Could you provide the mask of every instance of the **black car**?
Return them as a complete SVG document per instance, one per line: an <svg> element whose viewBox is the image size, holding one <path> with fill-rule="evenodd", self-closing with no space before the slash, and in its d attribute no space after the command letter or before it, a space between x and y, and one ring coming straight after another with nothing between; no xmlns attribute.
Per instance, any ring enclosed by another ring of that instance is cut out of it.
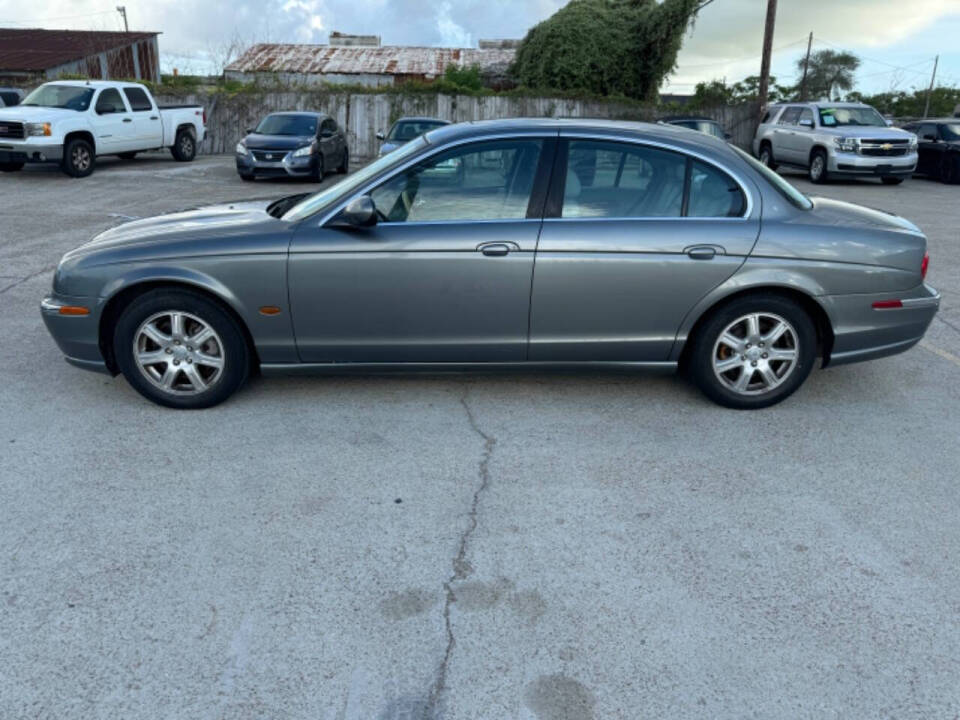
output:
<svg viewBox="0 0 960 720"><path fill-rule="evenodd" d="M960 118L949 118L945 119L928 119L903 125L903 129L915 133L918 137L918 152L919 158L916 172L937 178L945 183L955 183L960 181Z"/></svg>
<svg viewBox="0 0 960 720"><path fill-rule="evenodd" d="M684 127L711 135L717 137L722 140L729 140L732 136L724 130L720 123L710 118L694 116L673 116L660 119L664 123Z"/></svg>
<svg viewBox="0 0 960 720"><path fill-rule="evenodd" d="M300 177L319 182L327 171L346 173L348 169L349 157L345 134L333 118L325 114L313 112L282 112L271 114L264 118L255 129L248 129L248 135L236 145L236 168L242 180L251 181L258 177Z"/></svg>

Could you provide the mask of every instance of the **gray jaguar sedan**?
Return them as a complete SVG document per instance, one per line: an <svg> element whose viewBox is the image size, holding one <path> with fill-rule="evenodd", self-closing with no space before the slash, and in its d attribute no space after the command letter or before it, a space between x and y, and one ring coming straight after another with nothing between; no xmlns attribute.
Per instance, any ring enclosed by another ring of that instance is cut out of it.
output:
<svg viewBox="0 0 960 720"><path fill-rule="evenodd" d="M925 237L912 222L885 212L821 198L808 198L748 155L716 138L671 126L585 120L519 119L450 125L432 131L316 194L213 206L121 224L64 256L41 308L46 325L71 364L124 376L143 396L175 409L211 407L232 395L252 372L429 369L588 367L683 368L708 397L730 408L761 408L781 401L800 387L818 359L824 367L885 356L908 350L921 339L939 306L939 293L924 283L928 260Z"/></svg>

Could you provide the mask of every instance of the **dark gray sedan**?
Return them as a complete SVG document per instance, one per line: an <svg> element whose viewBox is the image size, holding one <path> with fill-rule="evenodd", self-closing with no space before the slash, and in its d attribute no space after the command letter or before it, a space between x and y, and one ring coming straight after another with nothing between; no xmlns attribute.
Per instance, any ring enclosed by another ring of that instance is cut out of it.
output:
<svg viewBox="0 0 960 720"><path fill-rule="evenodd" d="M820 198L809 199L749 156L717 139L669 126L595 121L509 120L446 126L430 132L317 194L216 206L132 222L109 230L63 257L42 307L43 320L71 364L123 375L141 394L168 407L197 408L218 404L239 389L251 372L372 370L381 368L574 367L684 368L710 398L732 408L757 408L774 404L796 391L819 359L824 367L905 352L921 339L938 307L940 294L925 284L927 240L912 222L880 211Z"/></svg>

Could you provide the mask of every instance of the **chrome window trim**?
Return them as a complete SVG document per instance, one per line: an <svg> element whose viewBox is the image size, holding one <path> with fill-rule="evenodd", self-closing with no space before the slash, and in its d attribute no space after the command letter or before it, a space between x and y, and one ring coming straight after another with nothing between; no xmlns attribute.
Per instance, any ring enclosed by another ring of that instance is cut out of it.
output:
<svg viewBox="0 0 960 720"><path fill-rule="evenodd" d="M410 167L449 149L472 143L508 139L538 139L542 140L576 138L601 141L608 140L644 146L675 152L694 158L712 166L731 177L737 184L746 197L746 209L742 215L734 217L667 217L587 218L529 218L482 220L438 221L419 221L419 224L493 222L507 221L514 222L524 219L535 221L546 220L620 220L640 221L663 220L704 221L750 221L756 204L754 194L749 191L747 182L740 173L697 151L658 140L615 134L598 133L594 131L582 131L557 129L555 133L538 130L499 133L477 137L461 138L438 146L432 151L426 151L403 164L374 179L335 205L334 209L322 216L318 226L322 227L355 198L367 194L384 182ZM392 223L412 226L417 223ZM313 218L305 218L303 222L312 222Z"/></svg>

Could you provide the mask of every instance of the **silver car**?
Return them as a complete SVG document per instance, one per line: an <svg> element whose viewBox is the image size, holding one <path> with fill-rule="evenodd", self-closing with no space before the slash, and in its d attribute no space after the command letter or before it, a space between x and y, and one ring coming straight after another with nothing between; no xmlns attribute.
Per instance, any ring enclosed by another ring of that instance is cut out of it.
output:
<svg viewBox="0 0 960 720"><path fill-rule="evenodd" d="M773 170L782 165L805 169L813 183L825 183L836 177L879 177L884 184L896 185L912 175L917 165L917 136L901 129L889 127L885 119L872 107L861 103L821 102L817 103L792 103L772 106L764 115L755 135L753 149L755 156Z"/></svg>
<svg viewBox="0 0 960 720"><path fill-rule="evenodd" d="M133 387L152 401L175 408L201 408L224 401L254 372L377 370L385 367L446 369L544 367L685 369L707 396L731 408L758 408L778 403L796 390L818 362L829 367L909 350L922 338L938 307L940 294L925 284L927 239L909 220L859 206L804 195L751 157L716 138L671 126L601 121L536 119L450 125L427 133L316 194L213 206L119 225L66 255L55 271L52 293L41 302L42 317L70 363L125 376Z"/></svg>

